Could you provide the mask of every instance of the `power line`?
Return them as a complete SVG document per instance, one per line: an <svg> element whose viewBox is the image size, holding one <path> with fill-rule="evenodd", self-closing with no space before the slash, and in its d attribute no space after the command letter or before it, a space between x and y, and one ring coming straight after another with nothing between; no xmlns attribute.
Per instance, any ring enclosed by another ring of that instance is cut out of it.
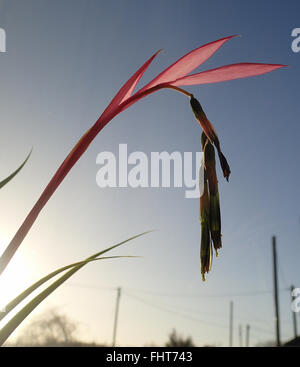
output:
<svg viewBox="0 0 300 367"><path fill-rule="evenodd" d="M220 328L227 329L228 331L228 326L224 324L220 324L211 322L208 322L198 318L193 317L189 315L176 311L170 309L166 307L158 305L153 303L131 294L126 291L125 293L123 290L123 294L146 305L164 312L177 315L183 318L187 319L212 326L218 327ZM252 331L266 334L270 335L274 335L274 331L265 329L255 326L251 326ZM233 328L234 331L237 328Z"/></svg>
<svg viewBox="0 0 300 367"><path fill-rule="evenodd" d="M245 346L248 347L250 346L250 326L248 323L246 326L246 335Z"/></svg>
<svg viewBox="0 0 300 367"><path fill-rule="evenodd" d="M117 295L116 304L115 315L114 324L113 335L113 339L112 346L115 347L116 343L117 323L118 324L119 307L121 294L121 289L119 286L117 289Z"/></svg>
<svg viewBox="0 0 300 367"><path fill-rule="evenodd" d="M198 319L184 313L181 313L177 311L173 311L146 301L138 297L128 294L127 290L134 292L151 295L162 297L181 298L216 298L239 297L257 295L271 294L274 291L253 291L236 293L218 294L206 294L202 295L196 294L185 294L167 293L144 290L140 289L126 288L126 294L130 297L140 301L149 306L151 306L166 312L176 314L184 318L204 323L204 324L213 325L219 327L228 328L224 325L213 323ZM115 292L116 287L99 286L90 285L86 284L70 283L67 285L71 286L84 288L92 290L100 290L111 291ZM268 334L272 334L274 332L251 325L251 329L255 331L262 332ZM279 290L281 292L290 291L290 288L283 288ZM259 323L263 322L267 323L266 320L255 318ZM237 320L243 319L241 317L237 317ZM219 315L215 315L209 314L212 316L221 316ZM253 314L250 318L253 319ZM207 315L209 313L202 313ZM195 309L193 312L197 312ZM192 310L187 311L191 312Z"/></svg>
<svg viewBox="0 0 300 367"><path fill-rule="evenodd" d="M115 291L116 289L116 287L113 287L97 286L85 284L75 283L66 283L67 286L75 287L84 288L92 290L100 290Z"/></svg>
<svg viewBox="0 0 300 367"><path fill-rule="evenodd" d="M297 338L298 334L297 329L297 324L296 313L292 310L293 329L294 333L294 338ZM292 284L290 288L291 292L291 302L293 302L295 298L293 295L293 293L295 288Z"/></svg>
<svg viewBox="0 0 300 367"><path fill-rule="evenodd" d="M129 293L128 291L132 292L137 292L145 294L160 296L165 297L187 297L187 294L176 294L156 292L149 291L145 290L128 288L122 288L122 294L127 296L140 302L146 305L164 312L176 315L189 320L216 327L226 329L229 327L224 324L216 323L204 320L194 317L182 312L172 310L166 307L152 303L135 295ZM272 293L272 291L250 291L252 292L247 292L232 294L212 295L196 295L188 294L192 297L213 298L235 296L248 296L258 294L263 294ZM85 284L75 283L68 283L69 286L85 288L91 290L100 290L111 291L115 292L117 287L97 286ZM262 333L270 335L274 335L273 331L264 329L256 326L251 325L251 330L254 332ZM205 313L201 312L202 314L211 316L216 317L216 316L225 318L225 316L209 313ZM255 322L267 322L266 320L260 319ZM246 318L237 317L237 320L243 319L246 320ZM195 310L188 310L188 312L198 312ZM285 288L279 291L288 291Z"/></svg>
<svg viewBox="0 0 300 367"><path fill-rule="evenodd" d="M84 288L97 291L98 290L111 291L115 292L116 288L117 287L95 286L86 284L74 283L65 284L73 287L77 287ZM125 288L128 290L145 294L160 296L172 297L174 296L179 298L187 296L182 294L175 294L155 292L144 290L139 289ZM268 322L267 320L259 318L251 314L247 317L236 316L237 320L243 321L249 320L249 317L254 321L260 323L264 323L269 324L271 321ZM227 317L223 314L217 314L205 312L200 313L208 316L221 318L225 319ZM199 295L190 295L191 296L200 297L217 298L219 295L205 295L207 296ZM188 308L183 308L183 310L188 312L199 313L199 310ZM256 291L260 293L263 292L263 294L272 293L272 291ZM280 291L288 291L285 288ZM233 296L233 294L228 294L227 296ZM252 291L251 294L245 294L250 296L254 291ZM225 296L224 294L221 297ZM239 296L242 294L238 294ZM146 303L146 301L143 302ZM288 321L285 322L288 323Z"/></svg>
<svg viewBox="0 0 300 367"><path fill-rule="evenodd" d="M277 259L276 242L276 238L274 235L272 238L272 244L273 264L273 272L274 292L274 296L275 316L275 320L276 342L276 347L280 347L281 343L280 336L280 328L279 309L279 305L278 286L278 282L277 263Z"/></svg>
<svg viewBox="0 0 300 367"><path fill-rule="evenodd" d="M162 297L186 298L218 298L237 297L250 296L257 295L272 294L273 290L261 290L236 293L211 294L195 294L175 293L159 292L140 289L132 288L126 288L128 291L146 294ZM106 290L115 291L116 287L111 287L91 285L86 284L72 283L67 283L69 286L85 288L93 290ZM289 287L285 288L279 289L280 292L291 291Z"/></svg>
<svg viewBox="0 0 300 367"><path fill-rule="evenodd" d="M242 326L243 325L239 324L239 347L243 347L243 339Z"/></svg>
<svg viewBox="0 0 300 367"><path fill-rule="evenodd" d="M230 301L230 305L229 322L229 347L232 347L233 345L233 301Z"/></svg>
<svg viewBox="0 0 300 367"><path fill-rule="evenodd" d="M165 297L184 298L220 298L239 297L257 295L272 294L273 290L255 291L244 292L236 293L213 294L191 294L177 293L179 294L173 293L165 293L161 292L149 291L140 289L126 288L129 290L133 292L142 293L157 296ZM280 289L280 291L287 291L290 289L288 288L282 288L284 289Z"/></svg>
<svg viewBox="0 0 300 367"><path fill-rule="evenodd" d="M188 314L193 313L199 315L199 314L204 315L207 317L212 317L220 319L227 320L227 315L218 313L214 313L203 311L196 309L188 307L182 307L181 305L180 309L185 312L190 313ZM235 319L240 322L245 321L249 322L249 319L251 319L251 322L265 323L269 326L270 326L272 321L271 320L267 321L266 319L258 318L255 315L251 314L252 315L246 317L245 313L243 316L235 315Z"/></svg>
<svg viewBox="0 0 300 367"><path fill-rule="evenodd" d="M225 325L218 324L216 323L208 322L204 320L199 319L183 313L176 311L170 309L162 306L151 303L131 294L130 295L127 291L122 293L124 294L130 298L134 299L146 305L164 312L177 315L183 318L187 319L212 326L219 327L227 329L228 327Z"/></svg>

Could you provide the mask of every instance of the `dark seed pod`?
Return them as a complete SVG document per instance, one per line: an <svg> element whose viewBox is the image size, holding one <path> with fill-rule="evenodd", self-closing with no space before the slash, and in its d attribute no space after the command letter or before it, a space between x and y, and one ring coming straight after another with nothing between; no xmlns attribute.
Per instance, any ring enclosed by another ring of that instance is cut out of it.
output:
<svg viewBox="0 0 300 367"><path fill-rule="evenodd" d="M205 280L205 273L209 272L211 268L212 258L212 250L210 230L210 201L209 197L207 181L205 173L204 174L204 190L203 194L200 198L200 211L201 233L201 238L200 259L202 279Z"/></svg>
<svg viewBox="0 0 300 367"><path fill-rule="evenodd" d="M209 141L205 144L204 153L204 161L207 178L208 182L210 203L210 228L211 236L214 247L216 251L222 247L221 240L221 219L220 208L218 187L218 183L216 171L215 152L213 145Z"/></svg>

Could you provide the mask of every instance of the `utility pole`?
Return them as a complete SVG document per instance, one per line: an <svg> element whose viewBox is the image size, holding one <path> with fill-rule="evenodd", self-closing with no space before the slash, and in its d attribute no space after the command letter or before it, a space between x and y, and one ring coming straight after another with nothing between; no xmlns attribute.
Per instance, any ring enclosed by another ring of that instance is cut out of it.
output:
<svg viewBox="0 0 300 367"><path fill-rule="evenodd" d="M232 347L233 345L233 301L230 301L230 307L229 324L229 347Z"/></svg>
<svg viewBox="0 0 300 367"><path fill-rule="evenodd" d="M250 343L249 345L250 339L250 326L248 323L246 326L246 347L249 347Z"/></svg>
<svg viewBox="0 0 300 367"><path fill-rule="evenodd" d="M242 347L243 347L243 343L242 332L242 326L243 325L239 324L239 346Z"/></svg>
<svg viewBox="0 0 300 367"><path fill-rule="evenodd" d="M116 310L115 308L114 330L113 331L113 341L112 346L115 347L116 343L116 339L117 325L118 321L119 307L121 293L121 289L119 286L117 289Z"/></svg>
<svg viewBox="0 0 300 367"><path fill-rule="evenodd" d="M297 338L297 325L296 312L292 311L293 326L294 332L294 338ZM294 300L293 292L294 288L293 284L290 289L291 291L291 302L295 301Z"/></svg>
<svg viewBox="0 0 300 367"><path fill-rule="evenodd" d="M272 239L273 259L273 270L274 290L274 294L275 314L275 320L276 340L276 347L280 347L281 344L280 339L280 328L279 309L278 288L277 264L276 240L276 236L273 236Z"/></svg>

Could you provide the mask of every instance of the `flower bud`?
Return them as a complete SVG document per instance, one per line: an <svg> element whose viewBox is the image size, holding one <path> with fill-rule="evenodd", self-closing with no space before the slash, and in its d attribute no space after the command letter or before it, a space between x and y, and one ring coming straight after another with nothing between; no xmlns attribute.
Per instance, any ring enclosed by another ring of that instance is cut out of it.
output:
<svg viewBox="0 0 300 367"><path fill-rule="evenodd" d="M220 147L220 143L216 132L211 122L207 118L199 101L192 95L190 100L190 104L194 114L197 120L201 126L204 132L210 143L215 145L216 149L217 149L221 167L223 172L223 174L228 182L230 174L231 173L229 165L225 157L222 152Z"/></svg>
<svg viewBox="0 0 300 367"><path fill-rule="evenodd" d="M204 112L200 103L197 99L192 96L190 100L190 104L193 112L197 121L198 121L206 135L209 140L213 143L217 137L216 131L211 123L207 118Z"/></svg>

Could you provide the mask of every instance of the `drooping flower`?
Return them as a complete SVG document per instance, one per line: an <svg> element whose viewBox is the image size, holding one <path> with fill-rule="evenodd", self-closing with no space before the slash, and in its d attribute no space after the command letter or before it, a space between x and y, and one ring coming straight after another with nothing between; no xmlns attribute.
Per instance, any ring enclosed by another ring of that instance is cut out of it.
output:
<svg viewBox="0 0 300 367"><path fill-rule="evenodd" d="M139 81L146 70L158 53L156 53L148 60L133 75L122 87L96 122L82 137L65 159L44 190L32 209L29 213L2 255L0 259L0 274L2 273L34 223L42 209L56 190L71 169L83 154L96 136L104 127L108 123L118 114L142 98L163 88L170 88L179 91L191 98L193 96L179 87L186 85L212 83L263 74L279 68L285 65L273 64L266 64L244 63L230 65L192 75L188 75L217 51L222 45L235 36L229 36L207 44L196 49L190 52L181 58L162 72L149 83L134 94L132 94ZM202 126L205 132L207 123L202 121ZM218 141L213 141L217 149ZM229 176L228 171L225 175ZM212 137L207 136L209 140Z"/></svg>
<svg viewBox="0 0 300 367"><path fill-rule="evenodd" d="M218 256L218 250L222 247L221 234L221 217L218 184L216 171L215 152L214 147L203 131L201 138L201 141L203 153L203 172L199 173L203 175L203 178L201 176L203 188L200 193L200 212L201 232L201 236L200 259L202 279L205 280L205 273L208 273L211 267L212 257L212 244Z"/></svg>
<svg viewBox="0 0 300 367"><path fill-rule="evenodd" d="M221 150L220 145L219 139L215 130L212 124L207 118L198 100L194 98L193 94L191 97L190 104L197 120L200 124L204 132L210 143L215 145L218 153L220 162L224 177L228 180L231 172L227 161Z"/></svg>

